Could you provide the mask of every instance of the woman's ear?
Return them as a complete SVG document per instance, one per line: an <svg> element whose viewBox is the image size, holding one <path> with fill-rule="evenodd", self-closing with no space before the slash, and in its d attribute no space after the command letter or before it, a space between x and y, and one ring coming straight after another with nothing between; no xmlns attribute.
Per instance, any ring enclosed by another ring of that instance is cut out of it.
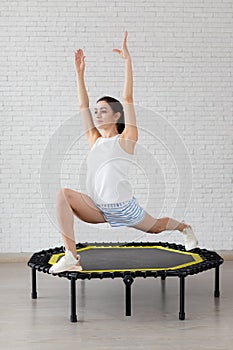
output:
<svg viewBox="0 0 233 350"><path fill-rule="evenodd" d="M114 119L115 117L115 122L116 122L120 119L121 115L120 111L119 113L118 111L116 114L115 112Z"/></svg>

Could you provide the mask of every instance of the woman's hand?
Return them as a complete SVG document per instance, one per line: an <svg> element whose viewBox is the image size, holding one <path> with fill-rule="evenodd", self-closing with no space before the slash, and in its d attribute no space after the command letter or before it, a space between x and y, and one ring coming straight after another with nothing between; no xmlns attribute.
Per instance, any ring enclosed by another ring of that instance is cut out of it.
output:
<svg viewBox="0 0 233 350"><path fill-rule="evenodd" d="M116 49L111 50L117 53L121 55L120 56L124 59L130 59L130 55L127 48L126 41L128 32L126 31L125 33L124 31L124 35L122 43L122 48L121 50L117 49Z"/></svg>
<svg viewBox="0 0 233 350"><path fill-rule="evenodd" d="M85 58L84 54L82 50L83 49L79 49L75 51L75 58L74 60L76 73L80 73L84 72L85 66L84 58Z"/></svg>

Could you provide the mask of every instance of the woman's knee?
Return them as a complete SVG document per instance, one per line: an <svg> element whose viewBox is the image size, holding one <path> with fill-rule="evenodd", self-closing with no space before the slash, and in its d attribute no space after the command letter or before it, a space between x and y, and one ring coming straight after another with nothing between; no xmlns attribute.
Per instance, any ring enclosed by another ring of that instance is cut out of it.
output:
<svg viewBox="0 0 233 350"><path fill-rule="evenodd" d="M148 233L157 234L161 233L163 230L162 226L161 226L160 222L157 221L160 219L158 219L151 228L147 231Z"/></svg>
<svg viewBox="0 0 233 350"><path fill-rule="evenodd" d="M68 201L69 195L69 189L67 188L62 188L58 190L56 194L56 202L59 203L66 201Z"/></svg>
<svg viewBox="0 0 233 350"><path fill-rule="evenodd" d="M157 219L154 224L150 229L148 232L149 233L153 233L158 234L164 231L165 229L166 231L166 225L169 219L168 217L164 217L166 218Z"/></svg>

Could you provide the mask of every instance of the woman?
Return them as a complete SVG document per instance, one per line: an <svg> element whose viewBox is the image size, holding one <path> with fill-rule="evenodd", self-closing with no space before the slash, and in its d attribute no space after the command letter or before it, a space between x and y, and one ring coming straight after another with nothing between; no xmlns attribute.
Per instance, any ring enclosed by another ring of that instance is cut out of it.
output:
<svg viewBox="0 0 233 350"><path fill-rule="evenodd" d="M65 271L77 271L82 270L80 258L77 254L73 228L75 215L83 221L94 224L108 222L112 227L129 226L150 233L157 234L165 230L178 230L183 233L186 251L197 247L197 240L190 225L180 222L168 217L157 219L148 214L139 204L133 195L127 177L128 166L134 154L134 148L138 138L138 133L133 102L133 79L131 58L126 44L127 32L125 32L123 38L122 49L112 49L125 60L125 80L123 96L123 105L113 97L105 96L98 100L95 109L95 118L98 129L94 125L89 106L89 101L84 83L85 57L82 50L78 49L75 53L75 67L77 79L79 104L85 135L91 149L87 159L87 178L86 182L89 196L64 187L57 194L56 209L60 228L65 248L65 255L54 265L50 269L51 274ZM102 131L102 136L98 130Z"/></svg>

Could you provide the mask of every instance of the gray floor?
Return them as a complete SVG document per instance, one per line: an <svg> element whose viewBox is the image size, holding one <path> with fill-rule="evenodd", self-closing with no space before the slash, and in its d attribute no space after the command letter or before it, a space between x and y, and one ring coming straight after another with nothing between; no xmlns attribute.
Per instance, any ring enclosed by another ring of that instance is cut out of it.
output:
<svg viewBox="0 0 233 350"><path fill-rule="evenodd" d="M168 277L164 285L159 278L136 278L132 287L132 317L124 317L124 286L121 278L115 279L77 281L77 301L78 323L69 322L70 310L69 288L70 284L68 280L37 272L38 280L38 300L32 300L30 296L31 290L30 274L31 270L25 263L0 263L1 282L0 319L0 349L41 349L39 350L81 348L86 350L93 349L170 349L233 350L233 261L227 261L220 267L221 279L221 294L220 299L213 298L214 269L186 278L186 320L182 321L178 320L178 278Z"/></svg>

